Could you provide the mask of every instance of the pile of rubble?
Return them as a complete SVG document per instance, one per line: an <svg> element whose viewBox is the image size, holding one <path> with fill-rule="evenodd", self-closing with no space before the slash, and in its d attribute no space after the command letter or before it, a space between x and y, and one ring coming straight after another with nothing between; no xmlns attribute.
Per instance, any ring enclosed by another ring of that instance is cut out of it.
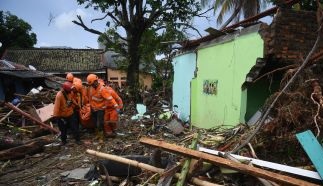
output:
<svg viewBox="0 0 323 186"><path fill-rule="evenodd" d="M250 129L244 125L240 125L232 129L215 128L207 130L197 129L179 120L176 113L168 101L157 93L151 92L144 92L142 99L144 104L136 104L130 101L125 101L125 109L120 118L117 138L106 138L104 145L97 142L92 131L85 129L81 130L83 145L70 143L66 146L60 146L57 133L38 126L36 120L41 120L41 117L37 118L40 109L53 103L57 91L47 89L42 89L24 96L19 94L20 100L12 103L35 119L28 118L17 111L10 113L11 109L6 106L1 108L0 112L1 118L0 132L1 136L0 167L0 184L7 185L96 185L104 184L109 185L170 185L177 182L181 185L274 185L278 184L303 185L313 185L322 180L316 172L283 165L286 161L282 159L272 166L272 162L257 160L257 155L261 159L271 160L268 155L269 150L273 152L278 149L266 149L280 143L278 134L268 137L268 127L273 124L268 124L250 144L254 144L238 152L239 156L227 153L239 144L240 140L249 134ZM47 126L58 128L47 120ZM302 163L310 165L308 159ZM126 97L126 93L120 92L121 96ZM274 137L276 141L269 141ZM288 165L293 165L291 160ZM285 128L281 125L281 131ZM290 157L295 157L297 153Z"/></svg>

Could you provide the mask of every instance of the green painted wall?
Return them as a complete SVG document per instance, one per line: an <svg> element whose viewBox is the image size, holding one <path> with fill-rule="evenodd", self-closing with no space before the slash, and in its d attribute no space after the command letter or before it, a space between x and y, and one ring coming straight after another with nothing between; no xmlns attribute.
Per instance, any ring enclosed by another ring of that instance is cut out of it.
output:
<svg viewBox="0 0 323 186"><path fill-rule="evenodd" d="M257 31L249 34L241 35L230 41L220 44L211 44L207 47L199 49L197 55L197 79L192 80L191 103L191 121L194 126L205 128L210 128L220 126L220 125L230 127L234 126L244 121L244 116L246 112L247 102L246 104L247 95L242 96L241 86L245 80L247 74L255 63L258 57L263 57L263 41ZM203 84L205 80L217 80L217 95L212 95L203 93ZM243 118L239 116L243 114Z"/></svg>

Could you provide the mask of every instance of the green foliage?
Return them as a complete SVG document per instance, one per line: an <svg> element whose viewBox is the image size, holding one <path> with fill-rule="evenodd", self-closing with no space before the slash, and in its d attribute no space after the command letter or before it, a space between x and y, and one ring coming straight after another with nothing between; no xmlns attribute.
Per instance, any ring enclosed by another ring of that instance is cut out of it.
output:
<svg viewBox="0 0 323 186"><path fill-rule="evenodd" d="M167 34L172 36L175 32L182 33L186 30L191 27L190 22L194 16L198 15L201 9L199 0L148 0L144 1L124 0L77 0L79 4L85 4L87 8L92 6L95 10L99 10L106 15L107 19L100 19L106 21L105 25L109 27L105 33L101 34L100 41L104 42L107 48L111 48L118 53L125 57L121 62L124 67L128 66L127 71L127 80L129 85L132 86L138 84L137 74L139 73L139 65L144 63L147 68L146 70L154 70L154 67L150 64L155 62L155 55L164 53L168 51L166 46L163 46L159 43L166 40L167 31L170 27L175 30ZM120 35L119 30L124 30L127 35Z"/></svg>
<svg viewBox="0 0 323 186"><path fill-rule="evenodd" d="M312 11L316 11L317 9L317 4L316 0L300 0L300 2L294 5L293 8L300 10ZM282 5L282 4L281 0L271 0L271 1L274 5L278 5L278 6ZM319 1L322 5L323 1L323 0L319 0Z"/></svg>
<svg viewBox="0 0 323 186"><path fill-rule="evenodd" d="M36 35L35 33L31 33L32 28L28 23L14 15L10 14L10 12L6 12L0 11L0 42L2 43L2 47L0 49L0 56L2 55L4 51L8 48L30 48L34 46L37 42Z"/></svg>
<svg viewBox="0 0 323 186"><path fill-rule="evenodd" d="M258 14L261 10L262 9L266 8L270 0L201 0L202 5L205 6L212 4L214 7L214 12L220 11L219 12L217 18L217 22L218 24L222 24L223 20L224 17L228 15L230 16L226 22L221 28L222 28L228 25L231 21L238 22L239 20L254 16L254 15Z"/></svg>

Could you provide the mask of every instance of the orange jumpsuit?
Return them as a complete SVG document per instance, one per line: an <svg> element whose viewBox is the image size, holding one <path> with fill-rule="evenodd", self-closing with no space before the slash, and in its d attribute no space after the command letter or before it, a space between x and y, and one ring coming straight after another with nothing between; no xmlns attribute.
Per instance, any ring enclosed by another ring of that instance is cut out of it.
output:
<svg viewBox="0 0 323 186"><path fill-rule="evenodd" d="M88 88L83 86L80 92L74 93L75 95L74 101L80 109L78 112L79 112L79 116L80 122L83 128L93 128L95 127L93 123L91 121L90 114L91 116L91 111L89 103L88 102L87 89Z"/></svg>
<svg viewBox="0 0 323 186"><path fill-rule="evenodd" d="M55 117L68 117L72 115L73 114L73 110L74 108L72 104L68 106L67 103L67 102L62 92L63 91L59 91L56 96L55 101L53 113L54 118ZM73 94L67 94L67 97L72 100L73 98Z"/></svg>
<svg viewBox="0 0 323 186"><path fill-rule="evenodd" d="M117 128L118 114L115 108L111 105L107 104L107 107L105 111L104 121L104 130L106 134L110 134ZM107 88L111 95L117 103L118 105L118 109L122 109L123 107L123 102L121 98L119 96L114 90L114 89L109 86L105 87Z"/></svg>
<svg viewBox="0 0 323 186"><path fill-rule="evenodd" d="M107 105L111 105L111 107L116 109L118 106L118 105L106 87L101 84L97 84L99 85L95 88L91 87L89 89L89 100L92 112L93 117L93 121L96 125L99 130L103 130L104 120L104 114L105 110L107 107Z"/></svg>
<svg viewBox="0 0 323 186"><path fill-rule="evenodd" d="M72 102L73 96L72 92L64 94L63 93L63 89L56 94L56 95L53 113L53 116L57 119L56 121L60 130L61 134L60 137L63 144L66 144L67 136L67 128L71 126L72 132L76 141L80 141L79 131L78 126L74 119L75 115L74 114L74 106Z"/></svg>

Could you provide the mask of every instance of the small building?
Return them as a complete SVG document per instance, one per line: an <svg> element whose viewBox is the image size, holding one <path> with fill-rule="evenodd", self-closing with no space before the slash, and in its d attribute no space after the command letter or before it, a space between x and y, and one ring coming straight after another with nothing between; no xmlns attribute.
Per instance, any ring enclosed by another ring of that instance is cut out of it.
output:
<svg viewBox="0 0 323 186"><path fill-rule="evenodd" d="M108 81L116 84L120 87L121 87L126 84L127 76L127 72L118 68L117 61L123 58L119 54L112 51L106 51L103 57L104 68L105 66ZM146 87L147 89L151 89L153 80L152 75L148 73L143 72L139 72L139 82L142 87ZM140 70L142 70L144 66L140 65Z"/></svg>

